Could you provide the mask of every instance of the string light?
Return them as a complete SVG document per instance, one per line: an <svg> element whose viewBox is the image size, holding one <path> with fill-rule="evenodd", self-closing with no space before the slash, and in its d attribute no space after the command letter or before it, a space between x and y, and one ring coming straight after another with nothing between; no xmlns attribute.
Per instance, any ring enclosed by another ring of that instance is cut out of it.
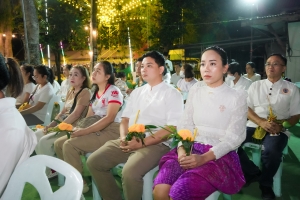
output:
<svg viewBox="0 0 300 200"><path fill-rule="evenodd" d="M66 62L64 53L62 41L60 41L60 45L62 53L64 64L65 66L66 64Z"/></svg>
<svg viewBox="0 0 300 200"><path fill-rule="evenodd" d="M97 16L98 20L103 24L109 24L122 21L125 19L121 16L130 13L134 9L138 9L139 7L144 6L147 4L154 2L154 0L102 0L98 0L97 3L97 11L98 9ZM82 1L74 0L61 0L61 2L67 3L73 6L78 9L82 9L84 7L91 7L90 2L89 0L80 0ZM132 17L128 20L142 20L146 19L146 17L138 16L130 16Z"/></svg>
<svg viewBox="0 0 300 200"><path fill-rule="evenodd" d="M42 46L43 45L39 44L41 54L42 60L43 65L45 65L44 57L43 53Z"/></svg>

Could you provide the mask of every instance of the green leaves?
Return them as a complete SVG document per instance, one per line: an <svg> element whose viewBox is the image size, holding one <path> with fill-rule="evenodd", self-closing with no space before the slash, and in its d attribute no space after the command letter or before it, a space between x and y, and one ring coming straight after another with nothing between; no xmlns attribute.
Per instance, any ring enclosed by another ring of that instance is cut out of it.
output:
<svg viewBox="0 0 300 200"><path fill-rule="evenodd" d="M144 138L147 136L143 133L135 132L129 132L126 136L125 140L127 141L131 141L133 138L134 137L135 137L137 142L139 142L139 140L141 140L143 145L145 145L144 142Z"/></svg>

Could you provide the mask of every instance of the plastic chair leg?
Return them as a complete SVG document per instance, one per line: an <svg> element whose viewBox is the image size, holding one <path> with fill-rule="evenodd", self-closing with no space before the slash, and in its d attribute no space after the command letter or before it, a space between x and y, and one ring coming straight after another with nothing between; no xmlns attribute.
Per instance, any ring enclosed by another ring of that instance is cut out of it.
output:
<svg viewBox="0 0 300 200"><path fill-rule="evenodd" d="M224 194L223 192L222 197L223 195L223 200L231 200L231 195L227 194Z"/></svg>
<svg viewBox="0 0 300 200"><path fill-rule="evenodd" d="M92 188L93 196L93 200L102 200L101 196L96 185L96 184L92 178Z"/></svg>
<svg viewBox="0 0 300 200"><path fill-rule="evenodd" d="M261 149L252 149L252 160L253 162L256 166L260 167L261 161Z"/></svg>
<svg viewBox="0 0 300 200"><path fill-rule="evenodd" d="M64 186L65 182L65 178L62 174L58 173L58 186L61 186L59 187Z"/></svg>
<svg viewBox="0 0 300 200"><path fill-rule="evenodd" d="M220 197L220 192L218 191L216 191L213 193L204 200L218 200L219 195Z"/></svg>
<svg viewBox="0 0 300 200"><path fill-rule="evenodd" d="M281 180L282 172L283 164L282 161L274 177L273 178L273 190L274 192L276 197L280 197L282 195L281 190Z"/></svg>
<svg viewBox="0 0 300 200"><path fill-rule="evenodd" d="M142 200L153 200L152 190L153 186L153 178L156 171L158 171L158 167L155 167L155 168L151 170L147 173L145 175L143 178L144 181L143 190Z"/></svg>

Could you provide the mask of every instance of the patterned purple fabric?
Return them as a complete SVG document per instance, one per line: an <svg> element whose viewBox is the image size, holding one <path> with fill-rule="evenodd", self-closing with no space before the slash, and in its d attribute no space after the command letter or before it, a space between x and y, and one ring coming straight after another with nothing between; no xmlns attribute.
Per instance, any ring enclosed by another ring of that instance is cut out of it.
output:
<svg viewBox="0 0 300 200"><path fill-rule="evenodd" d="M245 181L237 153L233 151L229 153L217 160L209 162L202 166L191 169L185 170L180 167L178 160L177 149L174 149L162 157L159 164L159 172L154 181L154 186L158 184L168 184L172 186L169 195L174 200L199 200L204 199L217 190L227 194L235 194L241 189L245 182ZM213 146L195 143L193 149L193 154L202 154L208 151Z"/></svg>

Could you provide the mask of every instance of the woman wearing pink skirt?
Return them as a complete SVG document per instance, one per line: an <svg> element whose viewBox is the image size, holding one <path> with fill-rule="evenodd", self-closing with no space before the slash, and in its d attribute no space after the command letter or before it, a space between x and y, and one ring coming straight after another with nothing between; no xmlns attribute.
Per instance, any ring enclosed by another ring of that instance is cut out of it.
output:
<svg viewBox="0 0 300 200"><path fill-rule="evenodd" d="M227 194L232 194L236 193L241 189L245 182L236 150L244 140L246 136L247 104L247 93L244 91L238 91L231 88L224 83L223 75L227 73L228 65L226 52L218 46L212 46L204 50L201 59L201 65L200 69L203 80L194 84L190 90L185 109L184 114L177 129L189 129L192 133L196 128L197 132L191 155L187 156L183 147L179 144L177 149L174 149L161 158L159 165L159 172L154 182L154 190L153 192L155 200L199 200L204 199L217 190Z"/></svg>

